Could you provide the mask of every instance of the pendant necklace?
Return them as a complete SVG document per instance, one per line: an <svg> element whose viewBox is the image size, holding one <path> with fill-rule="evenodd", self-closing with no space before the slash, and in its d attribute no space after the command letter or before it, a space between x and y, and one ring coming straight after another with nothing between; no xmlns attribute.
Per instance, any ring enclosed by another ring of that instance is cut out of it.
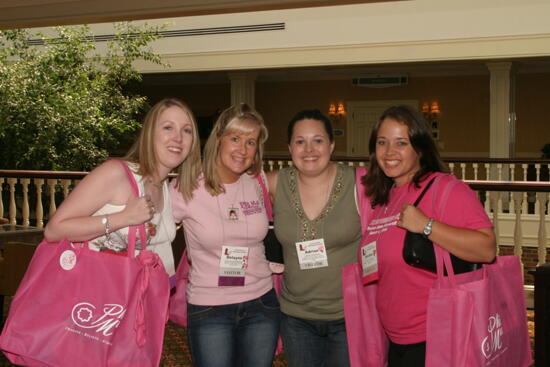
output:
<svg viewBox="0 0 550 367"><path fill-rule="evenodd" d="M232 221L238 221L239 219L239 208L234 204L237 202L243 183L239 177L239 182L237 183L237 187L232 201L230 202L231 204L227 207L226 212L226 219ZM219 194L217 197L218 201L218 206L219 204Z"/></svg>

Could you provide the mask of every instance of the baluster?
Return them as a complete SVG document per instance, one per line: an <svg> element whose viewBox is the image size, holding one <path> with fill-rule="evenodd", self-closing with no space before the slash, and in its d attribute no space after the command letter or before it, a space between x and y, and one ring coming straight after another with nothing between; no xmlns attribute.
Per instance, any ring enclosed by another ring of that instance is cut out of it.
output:
<svg viewBox="0 0 550 367"><path fill-rule="evenodd" d="M354 167L354 162L353 161L349 161L348 164L348 166L353 167Z"/></svg>
<svg viewBox="0 0 550 367"><path fill-rule="evenodd" d="M515 164L513 163L509 165L510 173L510 181L516 181L515 176Z"/></svg>
<svg viewBox="0 0 550 367"><path fill-rule="evenodd" d="M521 209L523 196L523 192L514 192L513 195L514 210L515 214L514 237L514 254L518 256L521 262L522 270L524 265L522 260L523 244L522 239L521 214L522 216Z"/></svg>
<svg viewBox="0 0 550 367"><path fill-rule="evenodd" d="M28 187L30 182L30 178L21 178L20 180L22 187L23 196L22 211L22 225L26 227L30 226L29 215L29 208L28 191Z"/></svg>
<svg viewBox="0 0 550 367"><path fill-rule="evenodd" d="M277 160L278 168L279 170L283 169L284 165L283 167L284 162L280 160L278 162Z"/></svg>
<svg viewBox="0 0 550 367"><path fill-rule="evenodd" d="M540 176L541 164L537 163L535 164L536 174L536 180L537 182L540 181Z"/></svg>
<svg viewBox="0 0 550 367"><path fill-rule="evenodd" d="M69 187L71 183L71 180L69 179L61 179L61 183L63 191L63 199L66 199L69 193ZM75 185L76 187L76 183L75 181Z"/></svg>
<svg viewBox="0 0 550 367"><path fill-rule="evenodd" d="M496 191L492 191L489 195L491 204L491 208L493 212L493 222L495 235L497 244L500 243L499 219L498 204L500 197L500 192ZM497 245L497 255L499 252L499 248Z"/></svg>
<svg viewBox="0 0 550 367"><path fill-rule="evenodd" d="M3 188L4 178L0 177L0 218L3 218L4 209L3 202L3 197L2 192Z"/></svg>
<svg viewBox="0 0 550 367"><path fill-rule="evenodd" d="M523 176L523 181L527 181L528 165L529 164L522 164Z"/></svg>
<svg viewBox="0 0 550 367"><path fill-rule="evenodd" d="M15 225L17 224L16 219L16 212L15 191L15 186L17 182L17 178L8 178L7 183L8 181L10 195L9 204L9 218L10 224Z"/></svg>
<svg viewBox="0 0 550 367"><path fill-rule="evenodd" d="M454 166L455 166L454 162L451 162L447 165L449 166L449 170L451 174L454 174Z"/></svg>
<svg viewBox="0 0 550 367"><path fill-rule="evenodd" d="M359 166L362 167L366 166L365 165L365 163L366 162L363 161L359 162Z"/></svg>
<svg viewBox="0 0 550 367"><path fill-rule="evenodd" d="M460 163L461 171L461 175L462 175L461 179L464 180L466 179L466 163Z"/></svg>
<svg viewBox="0 0 550 367"><path fill-rule="evenodd" d="M522 194L523 198L522 203L522 213L529 214L528 211L528 196L527 192L523 192Z"/></svg>
<svg viewBox="0 0 550 367"><path fill-rule="evenodd" d="M287 161L287 165L290 167L294 166L293 165L293 164L292 160L288 160L290 161Z"/></svg>
<svg viewBox="0 0 550 367"><path fill-rule="evenodd" d="M472 165L474 172L474 180L478 180L478 163L473 163Z"/></svg>
<svg viewBox="0 0 550 367"><path fill-rule="evenodd" d="M269 160L268 163L269 170L270 172L274 170L274 162L273 160Z"/></svg>
<svg viewBox="0 0 550 367"><path fill-rule="evenodd" d="M503 206L503 197L502 192L499 192L498 199L498 210L499 214L500 214L504 213Z"/></svg>
<svg viewBox="0 0 550 367"><path fill-rule="evenodd" d="M497 172L498 172L497 176L499 181L502 181L502 171L503 165L500 163L498 163L497 166Z"/></svg>
<svg viewBox="0 0 550 367"><path fill-rule="evenodd" d="M43 213L42 194L44 179L40 178L35 178L34 180L34 184L36 188L36 226L39 228L43 228L44 223L43 222Z"/></svg>
<svg viewBox="0 0 550 367"><path fill-rule="evenodd" d="M538 197L536 196L539 194L535 193L531 193L531 202L535 201L534 209L534 213L535 215L539 215L541 213L540 208L542 208L538 205L537 204ZM544 212L545 211L541 212L544 213Z"/></svg>
<svg viewBox="0 0 550 367"><path fill-rule="evenodd" d="M491 211L491 196L490 198L491 193L490 191L486 191L485 194L485 201L483 204L484 209L485 207L485 212L490 213Z"/></svg>
<svg viewBox="0 0 550 367"><path fill-rule="evenodd" d="M491 179L490 170L490 165L489 163L485 163L484 165L486 173L486 180L490 180Z"/></svg>
<svg viewBox="0 0 550 367"><path fill-rule="evenodd" d="M539 220L538 243L538 261L537 266L543 265L546 261L547 244L546 231L545 209L548 201L548 193L544 192L539 192L536 194L538 203L539 211Z"/></svg>
<svg viewBox="0 0 550 367"><path fill-rule="evenodd" d="M57 179L48 179L47 182L48 189L49 195L49 208L48 219L50 219L54 214L56 210L55 195L55 187L57 183Z"/></svg>

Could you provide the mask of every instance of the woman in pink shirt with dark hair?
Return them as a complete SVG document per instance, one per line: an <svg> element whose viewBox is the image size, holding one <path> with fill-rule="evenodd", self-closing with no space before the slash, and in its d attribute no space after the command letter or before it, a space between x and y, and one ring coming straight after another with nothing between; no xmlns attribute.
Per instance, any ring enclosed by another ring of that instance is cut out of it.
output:
<svg viewBox="0 0 550 367"><path fill-rule="evenodd" d="M261 173L263 145L267 138L267 130L260 114L245 104L239 104L224 110L215 124L205 147L202 173L192 197L187 200L178 190L177 183L171 186L174 219L183 223L189 257L191 265L187 290L188 310L188 339L194 365L199 367L236 366L264 367L271 366L278 338L280 314L279 304L273 288L271 273L264 252L263 240L268 231L268 221L263 203L262 192L256 176Z"/></svg>
<svg viewBox="0 0 550 367"><path fill-rule="evenodd" d="M437 274L408 265L403 259L402 251L406 232L422 233L432 241L457 257L470 262L492 262L496 254L496 243L492 225L476 195L467 185L452 175L443 173L444 168L427 122L417 110L407 106L394 106L385 111L374 128L369 142L370 166L367 175L362 179L373 208L366 231L365 248L374 243L378 265L378 284L377 307L382 324L390 340L389 367L416 367L425 365L426 331L426 313L429 290ZM433 181L417 208L412 205L425 187Z"/></svg>

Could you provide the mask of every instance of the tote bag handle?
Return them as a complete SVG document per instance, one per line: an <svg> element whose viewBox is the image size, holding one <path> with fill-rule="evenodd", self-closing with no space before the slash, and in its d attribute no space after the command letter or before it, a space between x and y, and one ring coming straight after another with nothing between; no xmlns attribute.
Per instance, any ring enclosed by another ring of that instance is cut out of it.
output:
<svg viewBox="0 0 550 367"><path fill-rule="evenodd" d="M140 238L142 246L146 246L146 233L144 223L137 226L130 226L128 233L128 256L133 258L135 255L136 231L139 229ZM122 160L116 159L122 165L124 169L132 189L134 196L139 197L139 190L135 179L126 162ZM141 249L145 251L145 248Z"/></svg>

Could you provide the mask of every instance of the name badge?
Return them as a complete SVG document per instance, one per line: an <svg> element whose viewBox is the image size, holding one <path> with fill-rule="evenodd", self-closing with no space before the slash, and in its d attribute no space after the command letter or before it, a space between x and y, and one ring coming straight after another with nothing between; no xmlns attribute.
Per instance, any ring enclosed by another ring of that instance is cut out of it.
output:
<svg viewBox="0 0 550 367"><path fill-rule="evenodd" d="M327 267L328 265L328 259L324 242L324 239L309 240L311 241L298 242L295 244L299 262L300 268L302 270L312 269L316 268Z"/></svg>
<svg viewBox="0 0 550 367"><path fill-rule="evenodd" d="M222 252L220 262L218 286L244 286L246 269L248 266L248 255L249 249L248 247L226 246L222 246Z"/></svg>
<svg viewBox="0 0 550 367"><path fill-rule="evenodd" d="M362 274L362 278L363 284L371 283L378 280L378 264L376 246L376 240L361 247L361 254Z"/></svg>

